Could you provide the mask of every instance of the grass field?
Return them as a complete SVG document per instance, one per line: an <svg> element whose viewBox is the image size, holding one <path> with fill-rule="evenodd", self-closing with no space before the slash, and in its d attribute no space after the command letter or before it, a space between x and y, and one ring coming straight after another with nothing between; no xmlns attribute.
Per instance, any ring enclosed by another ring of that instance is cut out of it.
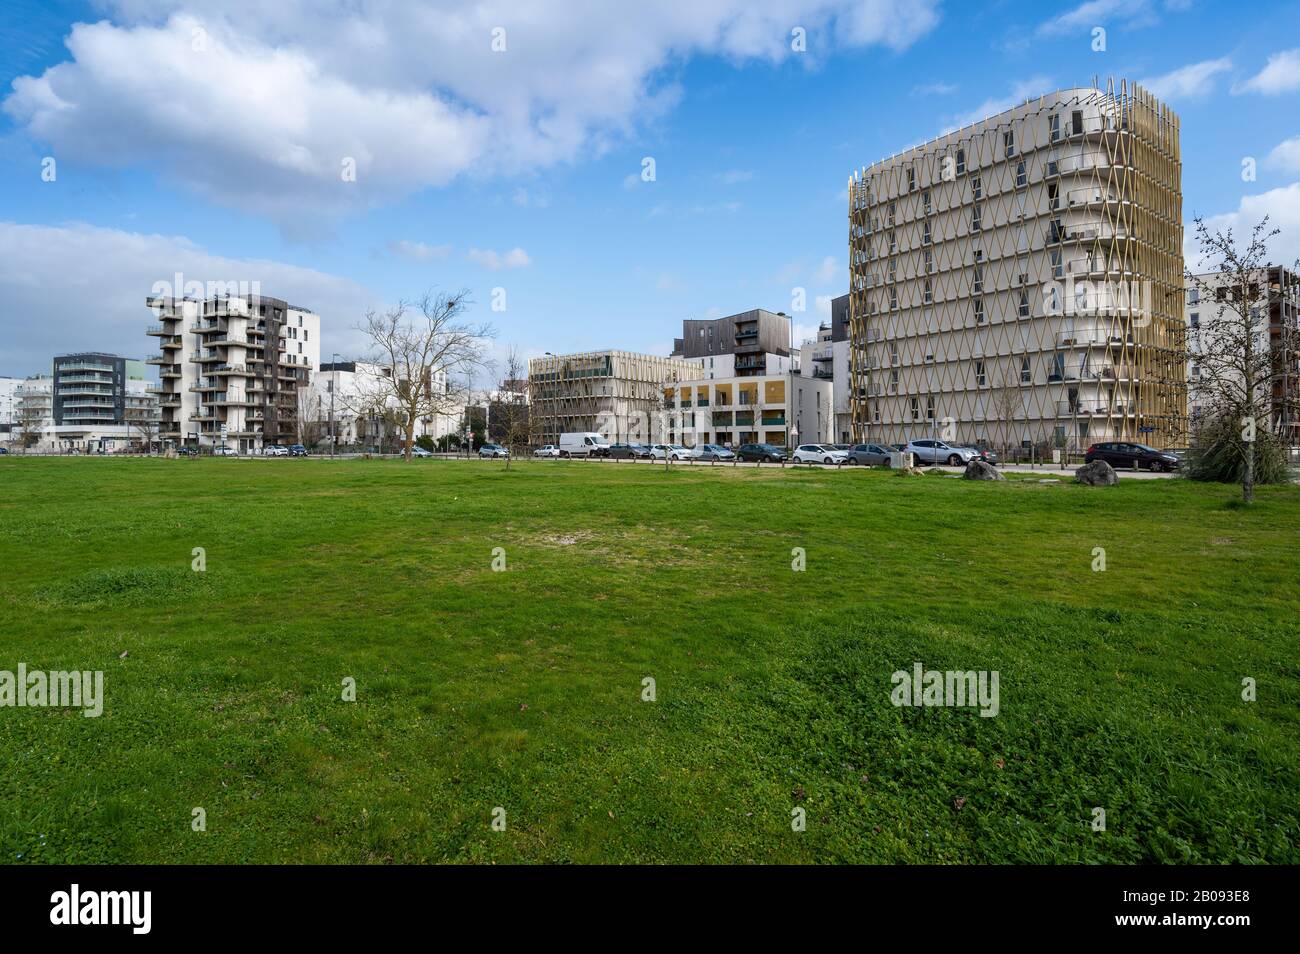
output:
<svg viewBox="0 0 1300 954"><path fill-rule="evenodd" d="M103 669L106 703L99 719L66 709L0 708L0 848L4 862L1300 862L1300 487L1262 488L1253 510L1234 506L1235 489L1133 479L1107 489L1014 480L993 484L861 470L839 473L534 462L372 461L81 460L0 458L0 669ZM926 668L999 671L1000 713L892 706L890 674L921 661ZM207 572L191 571L192 548L205 548ZM1257 680L1258 701L1242 701L1243 677ZM805 548L807 571L791 570L793 547ZM793 808L806 809L806 831L791 830ZM1106 831L1092 830L1093 807L1106 809ZM645 677L656 680L656 702L641 701ZM356 679L356 702L342 701L344 678ZM191 830L193 808L205 809L206 831ZM1106 571L1093 572L1094 547L1106 549ZM491 830L495 807L505 808L506 831ZM506 571L493 571L493 548L505 548Z"/></svg>

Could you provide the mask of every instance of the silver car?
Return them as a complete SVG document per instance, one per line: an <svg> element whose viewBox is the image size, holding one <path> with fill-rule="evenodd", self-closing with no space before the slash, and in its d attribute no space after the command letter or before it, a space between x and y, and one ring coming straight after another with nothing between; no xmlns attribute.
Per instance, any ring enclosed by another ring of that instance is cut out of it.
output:
<svg viewBox="0 0 1300 954"><path fill-rule="evenodd" d="M734 460L735 456L733 452L721 445L701 444L692 448L691 456L702 461L729 461Z"/></svg>
<svg viewBox="0 0 1300 954"><path fill-rule="evenodd" d="M888 447L877 444L859 444L854 446L848 452L848 464L853 465L880 466L891 467L891 451Z"/></svg>
<svg viewBox="0 0 1300 954"><path fill-rule="evenodd" d="M957 445L938 440L926 439L910 441L904 448L904 452L913 454L917 464L946 464L952 466L964 466L972 460L981 456L980 452L974 448Z"/></svg>

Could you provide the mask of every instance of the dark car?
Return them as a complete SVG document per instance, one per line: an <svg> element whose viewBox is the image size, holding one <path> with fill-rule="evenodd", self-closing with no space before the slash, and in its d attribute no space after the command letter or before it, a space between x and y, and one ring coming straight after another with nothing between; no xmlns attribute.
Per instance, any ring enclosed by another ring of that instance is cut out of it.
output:
<svg viewBox="0 0 1300 954"><path fill-rule="evenodd" d="M1131 467L1135 470L1145 468L1155 472L1171 472L1179 467L1179 458L1173 454L1153 448L1147 445L1128 442L1102 442L1091 445L1086 451L1085 461L1090 463L1096 460L1102 460L1114 467Z"/></svg>
<svg viewBox="0 0 1300 954"><path fill-rule="evenodd" d="M199 452L197 448L189 446L183 446L178 448L177 449L177 454L181 456L194 457L199 457Z"/></svg>
<svg viewBox="0 0 1300 954"><path fill-rule="evenodd" d="M289 449L289 455L292 457L305 457L309 455L304 445L298 444L292 444Z"/></svg>
<svg viewBox="0 0 1300 954"><path fill-rule="evenodd" d="M882 466L891 467L891 450L887 445L873 444L859 444L851 447L848 452L847 463L851 465Z"/></svg>
<svg viewBox="0 0 1300 954"><path fill-rule="evenodd" d="M786 457L784 450L770 444L743 444L736 450L736 456L742 461L775 462L785 461Z"/></svg>
<svg viewBox="0 0 1300 954"><path fill-rule="evenodd" d="M644 459L651 457L651 449L646 445L634 442L612 443L604 456L615 459ZM593 456L601 456L596 455L593 451Z"/></svg>
<svg viewBox="0 0 1300 954"><path fill-rule="evenodd" d="M9 453L8 448L0 447L0 455L6 455Z"/></svg>

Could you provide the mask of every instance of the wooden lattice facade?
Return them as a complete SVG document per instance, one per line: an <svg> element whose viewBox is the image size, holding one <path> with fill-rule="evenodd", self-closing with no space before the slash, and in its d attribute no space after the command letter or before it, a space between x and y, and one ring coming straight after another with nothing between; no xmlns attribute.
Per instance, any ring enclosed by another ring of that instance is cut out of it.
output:
<svg viewBox="0 0 1300 954"><path fill-rule="evenodd" d="M1129 438L1166 447L1186 443L1187 394L1184 346L1181 170L1178 117L1139 86L1110 82L1106 88L1076 88L1049 94L861 170L849 178L850 272L850 388L854 439L887 442L937 434L949 440L1005 447L1080 447L1098 439Z"/></svg>
<svg viewBox="0 0 1300 954"><path fill-rule="evenodd" d="M598 432L611 441L653 441L661 439L664 387L670 383L694 379L700 375L700 362L614 350L532 358L529 363L529 397L531 425L536 443L558 443L560 434L568 432Z"/></svg>

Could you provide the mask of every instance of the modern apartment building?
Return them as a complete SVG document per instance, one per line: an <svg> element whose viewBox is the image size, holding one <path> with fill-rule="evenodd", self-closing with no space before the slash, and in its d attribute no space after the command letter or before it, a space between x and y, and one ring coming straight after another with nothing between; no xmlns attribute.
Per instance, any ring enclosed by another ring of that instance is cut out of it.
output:
<svg viewBox="0 0 1300 954"><path fill-rule="evenodd" d="M320 318L311 310L257 294L206 299L146 298L146 304L159 319L146 332L160 339L161 352L147 359L147 363L159 365L160 383L157 390L162 410L161 438L167 442L216 446L223 444L251 453L268 444L289 444L299 441L298 413L320 356Z"/></svg>
<svg viewBox="0 0 1300 954"><path fill-rule="evenodd" d="M1254 345L1260 354L1269 354L1272 378L1270 392L1267 396L1270 428L1291 446L1300 446L1300 276L1288 268L1274 266L1258 270L1253 277L1255 303L1250 309L1258 322ZM1212 369L1203 369L1198 356L1204 347L1213 346L1210 340L1220 322L1233 323L1235 313L1222 302L1233 294L1224 275L1217 273L1202 273L1186 289L1185 302L1189 364L1189 409L1193 430L1197 421L1212 405L1216 396L1211 380L1216 376ZM1220 383L1241 383L1237 379ZM1219 318L1220 308L1224 308L1223 317Z"/></svg>
<svg viewBox="0 0 1300 954"><path fill-rule="evenodd" d="M791 319L783 313L774 313L761 308L715 319L688 319L683 322L683 337L675 339L672 357L699 361L706 372L713 377L740 377L787 373L791 372L792 334Z"/></svg>
<svg viewBox="0 0 1300 954"><path fill-rule="evenodd" d="M144 362L94 351L56 356L53 361L53 413L55 425L62 426L92 428L102 426L123 426L128 422L127 378L139 383L136 400L131 402L133 409L139 409L145 378Z"/></svg>
<svg viewBox="0 0 1300 954"><path fill-rule="evenodd" d="M849 294L831 300L831 321L822 322L814 339L804 342L800 349L800 366L803 374L832 382L833 425L826 440L833 443L849 443L852 438L852 422L851 415L848 330Z"/></svg>
<svg viewBox="0 0 1300 954"><path fill-rule="evenodd" d="M849 179L850 327L850 397L854 440L901 441L916 435L1010 447L1075 447L1103 438L1128 438L1162 446L1184 446L1187 408L1184 338L1180 133L1177 115L1138 86L1110 81L1105 88L1075 88L1052 92L860 170Z"/></svg>
<svg viewBox="0 0 1300 954"><path fill-rule="evenodd" d="M611 441L651 441L660 439L664 388L669 384L698 377L702 367L701 361L612 350L533 358L529 363L528 399L531 429L536 443L558 443L560 434L567 432L598 432Z"/></svg>
<svg viewBox="0 0 1300 954"><path fill-rule="evenodd" d="M706 443L735 447L743 443L768 443L778 446L793 446L798 443L833 442L833 385L829 379L792 373L704 378L698 376L664 388L664 406L669 415L668 441L689 446Z"/></svg>

